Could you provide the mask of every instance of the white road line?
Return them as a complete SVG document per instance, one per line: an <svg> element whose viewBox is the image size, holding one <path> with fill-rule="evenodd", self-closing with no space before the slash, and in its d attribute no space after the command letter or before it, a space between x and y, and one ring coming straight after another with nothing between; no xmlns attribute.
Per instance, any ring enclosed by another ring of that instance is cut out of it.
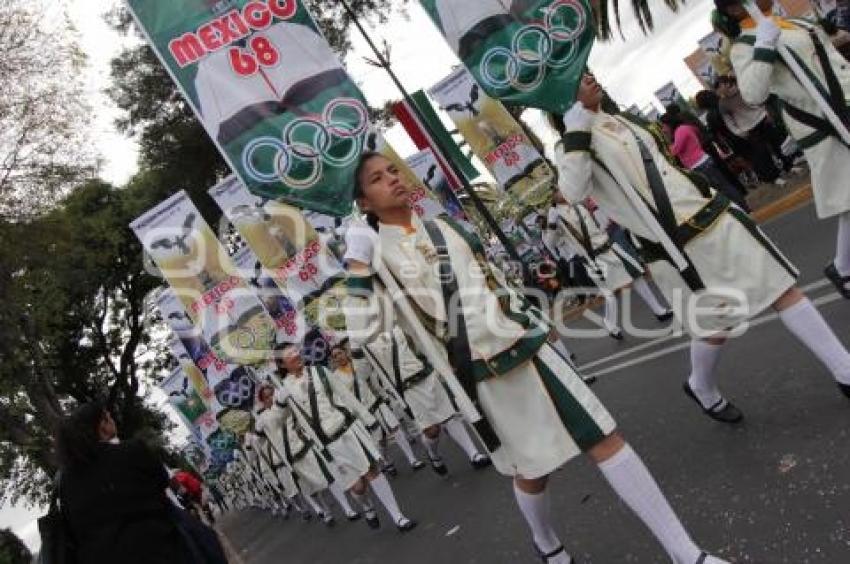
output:
<svg viewBox="0 0 850 564"><path fill-rule="evenodd" d="M685 341L631 360L626 361L591 373L585 373L586 365L578 368L578 372L585 378L596 377L608 374L683 350L690 346L690 339L686 336L678 338L685 338ZM766 323L779 319L779 315L775 312L771 312L753 320L751 320L749 324L751 328L757 327ZM811 301L816 306L825 305L835 301L843 299L836 291ZM808 285L804 290L809 291L819 288L825 285L819 282ZM827 279L821 282L830 283ZM662 340L672 338L670 337L662 338ZM607 358L602 360L610 360L611 356Z"/></svg>

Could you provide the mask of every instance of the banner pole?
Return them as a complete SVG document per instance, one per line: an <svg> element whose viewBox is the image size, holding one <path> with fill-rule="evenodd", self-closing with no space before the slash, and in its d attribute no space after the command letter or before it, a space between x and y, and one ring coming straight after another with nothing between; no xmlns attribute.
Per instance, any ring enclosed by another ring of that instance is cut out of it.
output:
<svg viewBox="0 0 850 564"><path fill-rule="evenodd" d="M381 67L386 71L405 101L434 141L442 155L460 181L464 191L470 199L476 209L497 237L513 261L517 262L521 265L526 281L533 283L528 266L521 259L514 245L503 231L493 216L475 192L468 180L454 161L447 157L448 153L441 140L431 129L408 92L392 69L389 63L369 35L353 10L347 0L340 0L341 4L376 57Z"/></svg>

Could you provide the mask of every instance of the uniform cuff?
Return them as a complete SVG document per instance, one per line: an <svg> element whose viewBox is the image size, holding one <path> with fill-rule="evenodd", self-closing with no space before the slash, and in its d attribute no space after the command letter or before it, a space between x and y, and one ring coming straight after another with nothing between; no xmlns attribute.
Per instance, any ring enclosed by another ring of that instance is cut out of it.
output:
<svg viewBox="0 0 850 564"><path fill-rule="evenodd" d="M592 136L589 131L569 131L562 137L563 149L566 153L578 151L590 151Z"/></svg>
<svg viewBox="0 0 850 564"><path fill-rule="evenodd" d="M777 53L774 47L765 46L761 45L757 45L754 50L753 56L753 60L757 61L771 64L775 62L777 58Z"/></svg>

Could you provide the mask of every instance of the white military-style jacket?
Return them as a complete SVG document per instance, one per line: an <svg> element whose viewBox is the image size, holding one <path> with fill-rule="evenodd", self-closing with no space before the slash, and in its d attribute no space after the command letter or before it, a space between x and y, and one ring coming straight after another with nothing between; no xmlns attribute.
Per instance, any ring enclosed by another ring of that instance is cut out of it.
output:
<svg viewBox="0 0 850 564"><path fill-rule="evenodd" d="M740 91L745 101L755 105L765 103L771 94L776 95L783 104L790 105L806 113L822 119L824 114L816 102L807 92L784 63L775 49L755 46L755 29L745 29L734 41L730 56L737 78ZM830 136L824 128L814 128L794 118L786 106L783 110L783 118L792 137L803 149L810 166L817 214L821 219L850 211L850 190L847 185L850 174L850 149L834 136ZM850 63L834 48L828 35L819 26L799 20L788 20L792 29L781 29L780 42L795 54L806 72L820 83L828 93L826 74L820 63L811 33L815 35L823 46L831 69L842 89L845 107L850 99Z"/></svg>

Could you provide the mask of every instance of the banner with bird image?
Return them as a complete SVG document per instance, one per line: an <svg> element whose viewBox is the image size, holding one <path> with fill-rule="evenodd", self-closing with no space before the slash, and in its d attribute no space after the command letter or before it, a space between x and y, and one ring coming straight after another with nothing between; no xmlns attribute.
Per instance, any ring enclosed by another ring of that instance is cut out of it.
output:
<svg viewBox="0 0 850 564"><path fill-rule="evenodd" d="M490 96L512 105L537 108L556 113L565 113L572 105L595 38L594 14L589 1L580 0L419 0L449 45L477 81Z"/></svg>
<svg viewBox="0 0 850 564"><path fill-rule="evenodd" d="M358 161L369 124L367 105L361 92L348 75L301 0L128 0L129 8L141 30L232 169L252 193L336 216L346 216L352 210L352 186L350 179Z"/></svg>
<svg viewBox="0 0 850 564"><path fill-rule="evenodd" d="M214 415L194 384L193 378L184 369L184 363L180 362L160 385L161 390L166 394L168 401L181 417L192 433L204 440L217 431L219 427Z"/></svg>
<svg viewBox="0 0 850 564"><path fill-rule="evenodd" d="M429 94L452 119L472 150L484 164L502 188L510 193L524 205L534 207L546 205L551 199L555 177L551 168L520 125L505 108L501 102L487 95L464 67L459 67L429 90Z"/></svg>
<svg viewBox="0 0 850 564"><path fill-rule="evenodd" d="M439 200L446 212L455 219L459 221L468 221L463 207L445 175L435 155L431 149L425 149L404 160L422 184Z"/></svg>
<svg viewBox="0 0 850 564"><path fill-rule="evenodd" d="M163 278L167 281L202 338L219 360L229 363L251 365L264 362L275 341L275 324L259 300L249 287L215 235L185 192L181 191L162 202L131 223L131 227Z"/></svg>

